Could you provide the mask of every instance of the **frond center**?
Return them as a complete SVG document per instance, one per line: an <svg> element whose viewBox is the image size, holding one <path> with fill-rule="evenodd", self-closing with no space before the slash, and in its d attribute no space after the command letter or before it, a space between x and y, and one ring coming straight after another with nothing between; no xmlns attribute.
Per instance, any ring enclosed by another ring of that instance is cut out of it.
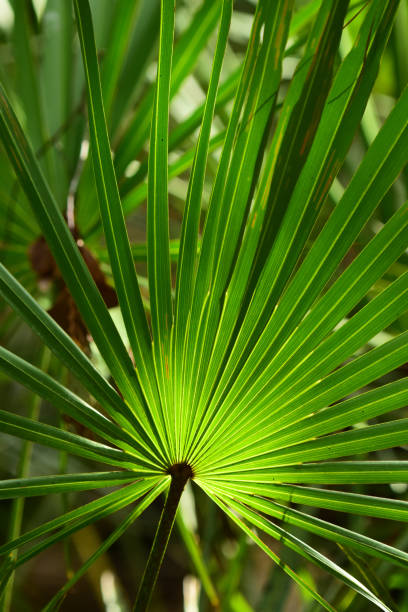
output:
<svg viewBox="0 0 408 612"><path fill-rule="evenodd" d="M186 462L182 462L180 463L176 463L170 466L167 471L168 474L171 475L174 480L178 480L186 482L190 479L194 477L194 473L192 467Z"/></svg>

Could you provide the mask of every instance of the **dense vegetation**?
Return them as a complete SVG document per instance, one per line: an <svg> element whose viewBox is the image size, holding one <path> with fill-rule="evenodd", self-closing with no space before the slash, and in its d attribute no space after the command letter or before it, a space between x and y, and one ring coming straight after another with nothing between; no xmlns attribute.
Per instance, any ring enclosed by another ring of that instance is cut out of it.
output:
<svg viewBox="0 0 408 612"><path fill-rule="evenodd" d="M407 2L395 0L223 1L127 0L15 0L5 3L1 34L0 155L2 345L0 349L2 450L0 604L4 610L147 610L235 610L408 610L407 520L408 362L408 177Z"/></svg>

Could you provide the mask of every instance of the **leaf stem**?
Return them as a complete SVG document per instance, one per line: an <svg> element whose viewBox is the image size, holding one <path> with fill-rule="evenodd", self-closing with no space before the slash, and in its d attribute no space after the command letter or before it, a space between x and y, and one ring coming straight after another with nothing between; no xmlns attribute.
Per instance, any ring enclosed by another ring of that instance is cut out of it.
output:
<svg viewBox="0 0 408 612"><path fill-rule="evenodd" d="M148 608L159 573L164 556L171 533L180 499L185 486L189 478L193 476L192 468L188 465L183 463L173 465L169 470L169 474L172 476L171 483L164 507L162 512L153 543L142 579L139 588L133 610L133 612L145 612Z"/></svg>

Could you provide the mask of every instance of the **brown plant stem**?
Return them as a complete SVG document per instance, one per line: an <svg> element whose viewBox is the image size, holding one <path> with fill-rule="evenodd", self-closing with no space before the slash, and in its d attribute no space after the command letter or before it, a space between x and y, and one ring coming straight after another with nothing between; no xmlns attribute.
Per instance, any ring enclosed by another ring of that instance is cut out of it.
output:
<svg viewBox="0 0 408 612"><path fill-rule="evenodd" d="M168 470L172 478L170 487L157 529L154 540L140 585L134 606L133 612L145 612L148 608L161 566L171 533L179 503L182 493L187 482L193 474L190 466L186 464L175 464Z"/></svg>

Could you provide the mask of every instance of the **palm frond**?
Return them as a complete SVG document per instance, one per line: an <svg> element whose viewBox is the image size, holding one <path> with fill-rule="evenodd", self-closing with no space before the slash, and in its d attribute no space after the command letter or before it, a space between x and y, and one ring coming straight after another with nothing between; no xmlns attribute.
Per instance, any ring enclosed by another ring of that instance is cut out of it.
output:
<svg viewBox="0 0 408 612"><path fill-rule="evenodd" d="M14 93L9 85L0 90L0 133L8 159L0 202L8 215L17 201L1 250L6 266L0 264L0 296L31 328L82 387L72 389L16 353L12 345L0 349L0 370L83 428L75 431L0 409L0 431L87 461L95 467L73 473L29 476L0 481L0 498L5 500L114 487L119 488L33 528L1 545L0 591L5 589L14 570L56 542L126 507L128 513L43 609L56 609L69 590L162 492L167 497L134 609L146 610L175 519L205 591L215 606L222 594L214 585L194 533L177 514L178 501L189 479L248 537L324 609L334 610L330 596L323 597L283 555L286 546L295 557L317 566L382 610L392 610L392 600L362 571L353 555L375 559L407 570L408 556L396 542L383 541L319 514L322 509L346 515L407 522L408 501L370 493L367 486L405 482L408 478L406 461L408 384L402 370L408 359L408 333L405 329L408 298L408 202L403 202L408 145L408 89L403 89L384 122L377 121L371 96L393 28L399 0L371 0L356 12L343 0L307 3L296 13L294 0L258 1L242 63L228 70L232 52L229 38L234 20L233 1L203 2L180 35L174 3L166 0L152 3L125 3L111 7L114 23L101 69L89 0L73 1L84 72L74 89L69 66L70 53L50 31L43 74L49 88L55 74L60 92L45 123L40 88L27 95L35 80L35 62L23 33L30 30L24 3L16 2L16 45L29 70ZM86 347L61 327L24 285L28 245L41 233L85 329ZM216 29L217 37L204 100L173 128L172 104ZM64 128L82 87L86 92L92 165L78 149L86 137L82 124ZM146 58L137 57L142 41L152 52L157 34L159 41L156 83L138 90ZM146 241L133 244L128 214L147 199ZM181 221L173 238L171 179L183 177L185 189ZM346 551L347 567L333 560L321 543L337 543ZM116 299L122 318L116 325L97 274ZM66 165L49 143L49 130L65 142ZM353 153L361 125L366 149L358 167ZM68 40L73 25L68 9L56 4ZM19 99L33 109L24 129L15 101ZM288 55L297 62L289 83L283 78ZM133 60L137 80L119 92ZM85 239L98 257L97 267L86 260ZM140 168L131 176L127 169L136 159ZM99 463L120 468L101 473ZM280 543L276 550L259 532ZM102 358L102 369L95 363L95 347ZM399 195L389 195L396 184L402 185ZM134 109L127 97L140 100Z"/></svg>

